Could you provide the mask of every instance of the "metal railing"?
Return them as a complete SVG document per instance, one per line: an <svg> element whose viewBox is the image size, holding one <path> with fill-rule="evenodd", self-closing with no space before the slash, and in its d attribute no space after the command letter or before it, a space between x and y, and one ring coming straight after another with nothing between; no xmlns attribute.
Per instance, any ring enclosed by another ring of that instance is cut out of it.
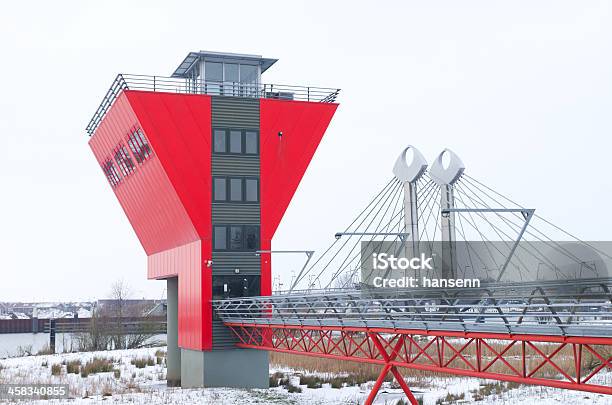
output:
<svg viewBox="0 0 612 405"><path fill-rule="evenodd" d="M401 329L448 330L468 332L539 333L575 336L608 336L612 334L612 295L610 291L612 280L580 280L573 283L561 282L547 282L506 285L493 285L480 288L389 290L360 290L281 295L266 297L235 298L212 301L217 314L225 323L300 325L336 327L369 327Z"/></svg>
<svg viewBox="0 0 612 405"><path fill-rule="evenodd" d="M334 103L341 89L304 86L252 83L206 81L167 77L129 74L118 74L86 128L87 132L91 137L110 108L123 90L133 90L176 93L217 95L221 96L293 100L313 102Z"/></svg>

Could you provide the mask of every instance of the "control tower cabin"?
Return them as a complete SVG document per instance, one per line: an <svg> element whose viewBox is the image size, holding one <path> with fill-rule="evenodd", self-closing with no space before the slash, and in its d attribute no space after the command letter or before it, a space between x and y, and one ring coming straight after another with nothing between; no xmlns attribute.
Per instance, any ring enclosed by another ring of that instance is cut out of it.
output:
<svg viewBox="0 0 612 405"><path fill-rule="evenodd" d="M200 51L189 53L170 77L119 74L87 127L93 153L147 254L148 279L166 280L168 303L168 384L186 387L207 386L268 387L268 352L235 348L232 336L213 312L210 300L232 297L270 295L272 285L270 252L271 241L285 211L335 112L338 89L263 84L260 76L278 60L252 55Z"/></svg>

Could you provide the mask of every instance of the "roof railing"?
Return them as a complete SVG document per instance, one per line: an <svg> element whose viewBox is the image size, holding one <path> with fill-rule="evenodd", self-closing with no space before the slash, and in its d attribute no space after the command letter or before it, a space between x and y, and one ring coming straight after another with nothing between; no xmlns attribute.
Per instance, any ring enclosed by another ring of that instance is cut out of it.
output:
<svg viewBox="0 0 612 405"><path fill-rule="evenodd" d="M303 86L255 83L206 81L167 77L129 74L118 74L86 128L87 132L91 137L110 108L123 90L135 90L159 92L214 95L236 97L277 99L327 103L334 103L341 89Z"/></svg>

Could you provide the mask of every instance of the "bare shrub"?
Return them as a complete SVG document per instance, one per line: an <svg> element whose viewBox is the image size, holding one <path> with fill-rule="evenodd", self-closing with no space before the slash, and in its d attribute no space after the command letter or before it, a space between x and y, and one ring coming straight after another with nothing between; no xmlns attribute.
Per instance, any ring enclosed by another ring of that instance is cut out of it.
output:
<svg viewBox="0 0 612 405"><path fill-rule="evenodd" d="M80 360L74 360L66 363L66 372L69 374L79 374L80 370L81 362Z"/></svg>
<svg viewBox="0 0 612 405"><path fill-rule="evenodd" d="M151 340L157 329L157 325L154 321L150 321L146 318L142 321L138 321L137 325L127 330L126 321L131 317L139 318L143 316L144 308L138 305L128 305L131 292L129 285L124 280L118 280L112 284L110 294L110 302L100 308L95 308L92 312L89 325L86 331L74 335L74 340L78 351L98 351L118 349L129 349L158 346L161 342Z"/></svg>
<svg viewBox="0 0 612 405"><path fill-rule="evenodd" d="M54 376L59 376L61 373L62 368L61 364L53 364L51 367L51 374Z"/></svg>
<svg viewBox="0 0 612 405"><path fill-rule="evenodd" d="M107 318L97 310L93 310L91 316L88 329L83 333L75 334L73 338L79 351L95 351L108 350L111 342L107 332L109 326L109 322Z"/></svg>

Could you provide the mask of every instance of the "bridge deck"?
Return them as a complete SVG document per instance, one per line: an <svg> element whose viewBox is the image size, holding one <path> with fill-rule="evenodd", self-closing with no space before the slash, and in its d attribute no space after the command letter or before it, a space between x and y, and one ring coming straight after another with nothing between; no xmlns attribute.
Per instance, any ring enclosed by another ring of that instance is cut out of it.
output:
<svg viewBox="0 0 612 405"><path fill-rule="evenodd" d="M480 288L461 289L375 290L313 291L263 297L234 298L212 302L217 314L226 323L309 326L382 328L518 334L607 337L612 336L612 280L606 279L530 283L494 284L485 285Z"/></svg>

